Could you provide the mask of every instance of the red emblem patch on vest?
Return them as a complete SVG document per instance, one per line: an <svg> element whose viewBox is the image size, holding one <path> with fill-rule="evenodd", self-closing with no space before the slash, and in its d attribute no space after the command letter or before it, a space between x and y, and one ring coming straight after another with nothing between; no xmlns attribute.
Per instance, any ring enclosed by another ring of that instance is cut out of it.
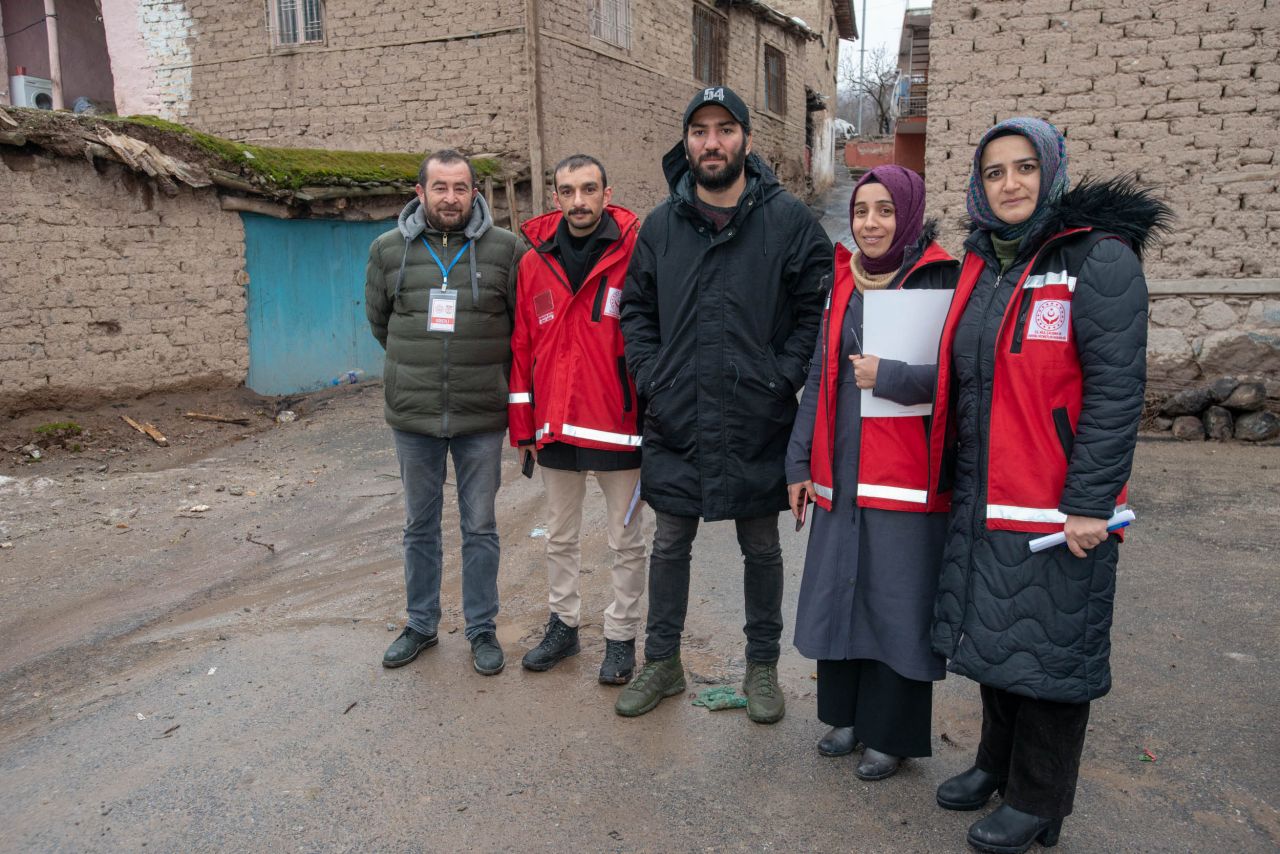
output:
<svg viewBox="0 0 1280 854"><path fill-rule="evenodd" d="M1065 342L1069 339L1071 302L1062 300L1040 300L1034 306L1027 333L1027 339Z"/></svg>

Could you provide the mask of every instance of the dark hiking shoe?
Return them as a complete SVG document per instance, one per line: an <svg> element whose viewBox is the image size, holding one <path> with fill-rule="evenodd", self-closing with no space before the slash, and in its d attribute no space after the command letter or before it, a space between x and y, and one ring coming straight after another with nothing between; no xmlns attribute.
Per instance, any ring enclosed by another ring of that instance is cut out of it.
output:
<svg viewBox="0 0 1280 854"><path fill-rule="evenodd" d="M382 663L384 667L391 668L401 667L415 660L420 652L437 644L438 640L437 634L425 635L410 627L406 626L402 633L388 648L384 654Z"/></svg>
<svg viewBox="0 0 1280 854"><path fill-rule="evenodd" d="M663 698L684 692L686 686L682 664L679 654L670 658L646 662L633 681L622 689L615 704L615 710L618 715L632 717L642 715L653 709Z"/></svg>
<svg viewBox="0 0 1280 854"><path fill-rule="evenodd" d="M548 621L543 639L536 647L528 651L523 658L522 665L525 669L540 672L548 670L563 659L578 654L580 650L578 628L568 626L553 614Z"/></svg>
<svg viewBox="0 0 1280 854"><path fill-rule="evenodd" d="M623 685L630 681L633 674L635 662L635 640L624 641L610 640L606 639L606 653L599 672L599 682L603 684Z"/></svg>
<svg viewBox="0 0 1280 854"><path fill-rule="evenodd" d="M495 632L487 631L475 636L471 641L473 665L476 672L485 675L496 675L503 670L505 663L503 651L497 640Z"/></svg>
<svg viewBox="0 0 1280 854"><path fill-rule="evenodd" d="M782 719L785 713L785 704L784 697L778 683L776 662L758 662L748 661L746 673L743 684L743 691L748 701L748 717L755 722L765 724L773 724Z"/></svg>
<svg viewBox="0 0 1280 854"><path fill-rule="evenodd" d="M821 755L829 757L837 757L850 754L855 749L858 742L853 727L833 727L818 741L818 750Z"/></svg>

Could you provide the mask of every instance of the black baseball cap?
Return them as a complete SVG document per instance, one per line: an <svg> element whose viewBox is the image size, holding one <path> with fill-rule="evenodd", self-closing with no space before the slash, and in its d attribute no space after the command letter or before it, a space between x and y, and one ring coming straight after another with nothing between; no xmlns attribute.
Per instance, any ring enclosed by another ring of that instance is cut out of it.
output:
<svg viewBox="0 0 1280 854"><path fill-rule="evenodd" d="M725 108L743 128L744 133L751 133L749 109L743 100L730 88L723 86L706 87L699 91L690 102L684 114L683 128L686 132L694 113L701 108L708 105L717 105Z"/></svg>

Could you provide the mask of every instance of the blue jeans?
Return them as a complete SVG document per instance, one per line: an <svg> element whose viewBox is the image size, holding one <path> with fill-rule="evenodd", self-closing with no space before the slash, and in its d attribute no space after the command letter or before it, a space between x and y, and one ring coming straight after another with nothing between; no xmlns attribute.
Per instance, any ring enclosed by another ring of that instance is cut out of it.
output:
<svg viewBox="0 0 1280 854"><path fill-rule="evenodd" d="M469 641L481 633L495 631L495 619L499 609L497 578L501 554L494 503L500 482L504 431L443 438L392 429L406 502L406 524L404 529L405 567L408 625L423 634L435 635L441 615L440 596L443 557L442 552L441 517L447 455L452 453L456 476L462 540L461 551L462 601L466 636Z"/></svg>

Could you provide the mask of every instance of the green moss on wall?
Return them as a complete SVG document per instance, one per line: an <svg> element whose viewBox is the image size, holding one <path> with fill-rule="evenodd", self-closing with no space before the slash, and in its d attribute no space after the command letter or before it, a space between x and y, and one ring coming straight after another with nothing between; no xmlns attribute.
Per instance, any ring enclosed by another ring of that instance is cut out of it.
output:
<svg viewBox="0 0 1280 854"><path fill-rule="evenodd" d="M225 162L229 168L249 171L266 179L275 186L283 189L351 182L362 183L415 182L424 153L363 152L319 149L281 148L243 144L187 128L181 125L151 116L132 116L109 121L144 126L184 136L205 152ZM474 158L472 162L481 178L502 175L502 162L492 158Z"/></svg>

